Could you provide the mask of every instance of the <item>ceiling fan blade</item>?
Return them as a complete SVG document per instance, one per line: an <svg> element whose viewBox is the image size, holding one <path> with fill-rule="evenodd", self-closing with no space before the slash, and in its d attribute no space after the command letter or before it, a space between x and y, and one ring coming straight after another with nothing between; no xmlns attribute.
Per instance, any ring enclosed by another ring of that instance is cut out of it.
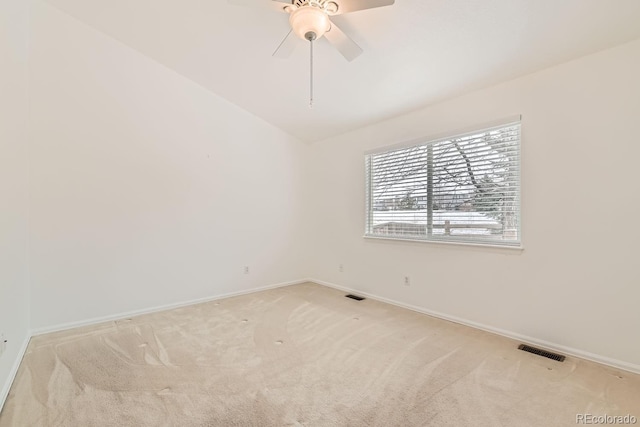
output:
<svg viewBox="0 0 640 427"><path fill-rule="evenodd" d="M293 30L290 30L285 37L281 42L274 52L272 56L283 59L287 58L291 55L295 48L298 43L298 40L293 33Z"/></svg>
<svg viewBox="0 0 640 427"><path fill-rule="evenodd" d="M350 62L360 55L364 51L359 46L338 27L331 21L331 28L324 35L331 44Z"/></svg>
<svg viewBox="0 0 640 427"><path fill-rule="evenodd" d="M333 2L337 4L338 8L337 12L330 13L332 15L337 15L368 9L380 7L393 5L395 2L395 0L334 0Z"/></svg>
<svg viewBox="0 0 640 427"><path fill-rule="evenodd" d="M287 5L291 5L291 1L281 1L273 0L275 1L265 0L227 0L230 4L266 9L282 12L286 12L285 9Z"/></svg>

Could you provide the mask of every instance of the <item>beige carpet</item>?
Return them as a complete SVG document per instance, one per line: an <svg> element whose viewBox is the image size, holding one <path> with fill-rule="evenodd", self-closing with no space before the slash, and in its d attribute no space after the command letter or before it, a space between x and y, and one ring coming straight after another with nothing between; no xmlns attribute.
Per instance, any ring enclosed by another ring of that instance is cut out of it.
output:
<svg viewBox="0 0 640 427"><path fill-rule="evenodd" d="M311 283L252 294L65 332L36 337L32 341L0 418L0 426L441 426L576 426L576 413L640 416L640 376L572 358L561 363L517 350L517 342L371 300L358 302L345 298L341 292Z"/></svg>

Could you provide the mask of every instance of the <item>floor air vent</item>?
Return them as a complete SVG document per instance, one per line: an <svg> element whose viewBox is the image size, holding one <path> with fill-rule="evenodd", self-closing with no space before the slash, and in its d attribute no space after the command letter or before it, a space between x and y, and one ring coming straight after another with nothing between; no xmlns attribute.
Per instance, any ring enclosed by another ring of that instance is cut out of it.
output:
<svg viewBox="0 0 640 427"><path fill-rule="evenodd" d="M356 300L357 301L361 301L365 299L366 298L358 296L351 294L347 294L349 295L345 295L345 297Z"/></svg>
<svg viewBox="0 0 640 427"><path fill-rule="evenodd" d="M553 353L533 347L522 344L518 348L518 349L541 356L561 362L565 361L565 356Z"/></svg>

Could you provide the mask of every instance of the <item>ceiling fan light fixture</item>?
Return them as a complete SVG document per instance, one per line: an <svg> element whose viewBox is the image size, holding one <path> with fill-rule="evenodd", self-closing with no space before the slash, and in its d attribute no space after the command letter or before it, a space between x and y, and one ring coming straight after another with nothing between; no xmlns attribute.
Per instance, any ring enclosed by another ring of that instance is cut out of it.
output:
<svg viewBox="0 0 640 427"><path fill-rule="evenodd" d="M309 6L302 6L291 12L289 20L291 26L295 34L300 38L305 40L309 40L309 33L315 34L315 39L321 38L330 27L330 21L325 11L317 7L308 5Z"/></svg>

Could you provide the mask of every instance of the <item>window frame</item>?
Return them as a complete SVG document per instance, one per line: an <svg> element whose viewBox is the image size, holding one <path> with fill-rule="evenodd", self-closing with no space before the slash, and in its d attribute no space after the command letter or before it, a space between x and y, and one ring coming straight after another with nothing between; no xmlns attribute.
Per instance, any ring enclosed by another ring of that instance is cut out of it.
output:
<svg viewBox="0 0 640 427"><path fill-rule="evenodd" d="M418 138L400 143L384 146L364 152L365 182L365 231L362 238L376 240L420 243L430 243L450 245L471 246L505 249L523 250L522 213L522 180L523 150L522 115L515 115L488 123L472 126L452 132L443 133L436 135ZM408 235L404 236L389 234L375 234L370 231L373 226L373 214L372 177L370 161L372 156L392 151L421 146L434 145L440 142L458 139L475 134L515 125L519 126L519 138L517 142L517 151L518 155L516 215L518 239L513 241L499 241L493 242L486 240L475 241L467 239L451 237L437 237L426 235Z"/></svg>

